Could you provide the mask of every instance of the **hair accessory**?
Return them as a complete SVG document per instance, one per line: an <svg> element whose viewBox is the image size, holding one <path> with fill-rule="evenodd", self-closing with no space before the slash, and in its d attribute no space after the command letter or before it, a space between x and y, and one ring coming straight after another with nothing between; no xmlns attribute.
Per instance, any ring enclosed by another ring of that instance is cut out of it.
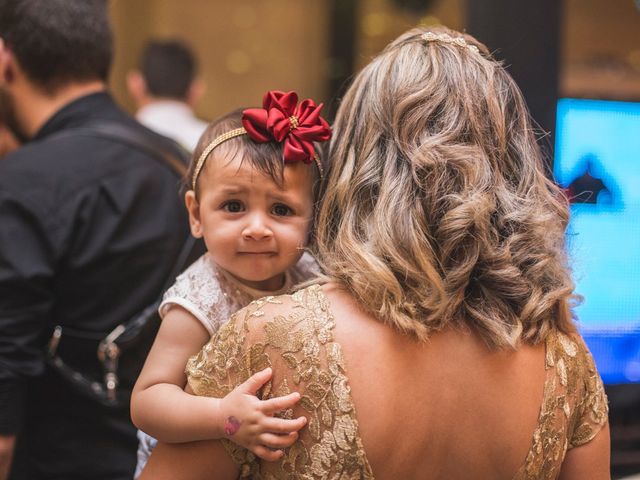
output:
<svg viewBox="0 0 640 480"><path fill-rule="evenodd" d="M311 163L316 157L313 142L324 142L330 138L331 132L329 125L320 115L323 104L316 105L313 100L307 99L298 104L298 95L294 92L269 91L263 96L263 109L248 109L243 112L243 125L252 139L259 143L271 141L284 142L283 158L285 163L301 161L305 163Z"/></svg>
<svg viewBox="0 0 640 480"><path fill-rule="evenodd" d="M246 130L243 128L238 128L225 133L215 138L205 149L201 154L196 164L193 175L192 182L192 187L195 191L196 181L197 179L206 159L213 149L225 141L238 136L246 133Z"/></svg>
<svg viewBox="0 0 640 480"><path fill-rule="evenodd" d="M197 179L209 154L212 150L225 141L246 133L254 142L261 143L272 141L279 143L284 143L283 158L285 164L300 161L309 164L315 161L321 177L324 175L323 168L314 148L313 142L325 142L331 137L331 131L329 125L320 115L323 104L316 105L313 100L307 99L298 104L298 95L294 92L268 91L263 98L263 109L244 109L242 119L243 127L229 131L217 137L204 149L195 166L192 181L192 187L195 191Z"/></svg>
<svg viewBox="0 0 640 480"><path fill-rule="evenodd" d="M468 44L463 37L453 37L445 33L436 34L430 31L422 34L421 37L427 43L431 42L435 42L451 44L456 45L462 48L466 48L475 53L479 53L479 50L477 46Z"/></svg>

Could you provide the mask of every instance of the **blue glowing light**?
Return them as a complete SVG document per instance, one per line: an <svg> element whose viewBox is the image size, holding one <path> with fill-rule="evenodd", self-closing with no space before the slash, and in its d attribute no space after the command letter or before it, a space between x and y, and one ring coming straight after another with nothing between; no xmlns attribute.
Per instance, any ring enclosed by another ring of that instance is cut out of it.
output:
<svg viewBox="0 0 640 480"><path fill-rule="evenodd" d="M573 200L572 216L567 235L577 294L584 295L584 302L576 309L581 331L594 356L599 371L606 383L640 382L640 103L569 99L563 99L558 102L554 170L555 180L566 189Z"/></svg>

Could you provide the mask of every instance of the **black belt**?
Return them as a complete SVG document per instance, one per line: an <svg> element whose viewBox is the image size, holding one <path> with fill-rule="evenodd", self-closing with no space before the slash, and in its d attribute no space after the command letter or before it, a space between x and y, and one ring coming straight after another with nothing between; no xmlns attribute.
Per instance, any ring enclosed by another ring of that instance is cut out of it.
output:
<svg viewBox="0 0 640 480"><path fill-rule="evenodd" d="M116 407L128 404L131 390L140 372L146 354L151 346L160 321L157 311L160 302L156 302L125 323L120 324L99 341L84 334L77 335L74 329L66 328L59 325L55 327L47 348L46 355L47 363L80 394L90 397L107 407ZM64 350L77 352L92 349L103 371L101 380L89 374L84 373L65 362L59 354L58 348L62 340L64 341ZM128 354L121 360L121 355L124 351ZM123 383L124 389L118 387Z"/></svg>

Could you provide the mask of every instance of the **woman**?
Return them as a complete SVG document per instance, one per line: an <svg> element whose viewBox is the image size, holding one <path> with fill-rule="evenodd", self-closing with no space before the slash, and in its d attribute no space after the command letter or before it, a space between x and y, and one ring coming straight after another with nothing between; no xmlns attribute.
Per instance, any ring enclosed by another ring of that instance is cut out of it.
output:
<svg viewBox="0 0 640 480"><path fill-rule="evenodd" d="M317 216L317 253L328 282L301 290L294 295L263 299L240 311L187 366L190 386L199 395L221 396L264 366L273 367L273 383L260 394L265 398L295 390L302 394L301 402L286 416L306 415L309 422L294 445L276 463L261 463L229 441L160 447L144 478L266 478L449 479L610 478L606 396L590 355L572 322L570 309L573 287L566 265L563 239L569 211L560 191L546 177L523 97L511 78L482 45L469 36L440 28L411 30L394 41L358 75L342 101L335 124L323 201Z"/></svg>

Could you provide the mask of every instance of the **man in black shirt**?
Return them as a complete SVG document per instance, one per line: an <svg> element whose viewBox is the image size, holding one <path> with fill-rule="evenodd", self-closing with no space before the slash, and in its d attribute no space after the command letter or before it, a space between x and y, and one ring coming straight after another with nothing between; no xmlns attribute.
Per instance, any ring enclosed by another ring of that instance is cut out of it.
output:
<svg viewBox="0 0 640 480"><path fill-rule="evenodd" d="M112 55L112 40L104 0L0 0L0 86L12 101L17 135L30 141L25 146L0 161L0 478L23 479L130 479L135 468L136 431L130 422L128 407L108 408L81 394L46 364L44 352L55 326L62 325L60 356L72 367L100 378L102 367L96 358L95 341L87 341L88 348L66 347L65 331L76 331L96 340L155 301L187 236L187 221L178 192L179 176L150 153L110 138L73 134L73 130L98 122L113 122L146 136L153 135L116 107L105 88Z"/></svg>

